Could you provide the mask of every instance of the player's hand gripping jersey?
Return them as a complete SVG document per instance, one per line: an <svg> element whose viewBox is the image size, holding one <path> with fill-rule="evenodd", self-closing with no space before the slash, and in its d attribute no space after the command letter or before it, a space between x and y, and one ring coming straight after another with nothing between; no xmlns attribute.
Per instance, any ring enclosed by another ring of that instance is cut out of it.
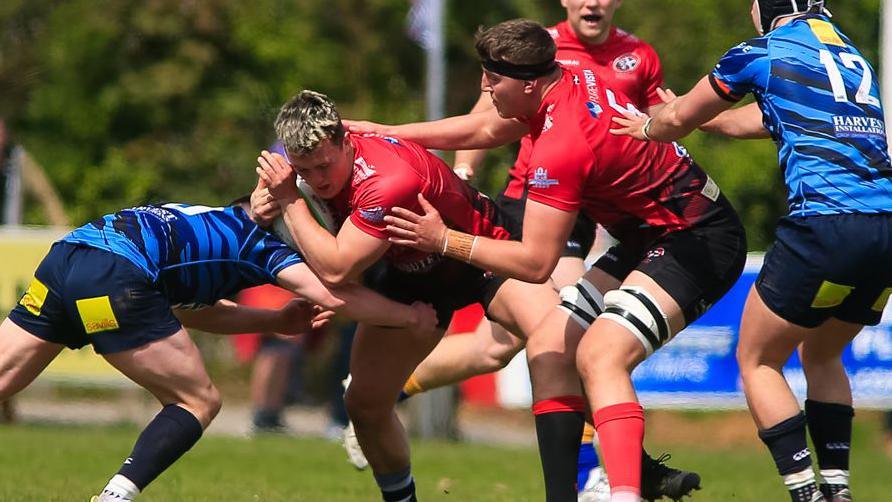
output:
<svg viewBox="0 0 892 502"><path fill-rule="evenodd" d="M348 217L356 227L376 238L386 239L388 235L384 218L395 207L402 207L419 213L423 212L418 202L417 194L421 193L439 212L448 226L468 233L499 239L506 239L519 234L517 223L500 215L492 201L456 176L448 165L427 150L412 142L375 135L352 135L348 137L355 149L354 169L351 182L332 202L333 208L342 220ZM426 272L441 257L401 246L391 246L384 258L403 272Z"/></svg>
<svg viewBox="0 0 892 502"><path fill-rule="evenodd" d="M157 281L171 304L179 307L210 305L245 288L275 282L275 277L283 268L302 262L300 255L276 237L257 226L241 207L210 207L180 204L166 204L137 207L104 216L71 232L61 241L101 249L125 258L139 268L153 281Z"/></svg>
<svg viewBox="0 0 892 502"><path fill-rule="evenodd" d="M611 134L612 118L635 109L627 97L604 86L592 70L572 71L564 68L562 77L544 98L536 115L529 123L533 144L528 177L529 199L567 211L580 210L602 225L622 243L648 242L674 231L690 228L721 212L727 205L715 183L690 158L684 148L676 144L639 141L630 137Z"/></svg>
<svg viewBox="0 0 892 502"><path fill-rule="evenodd" d="M663 103L656 90L663 85L663 76L659 58L656 52L649 44L622 30L612 27L606 41L600 45L589 46L580 41L568 23L564 21L548 29L557 46L556 58L559 63L574 71L592 70L603 86L618 91L629 98L635 107L642 110L654 105ZM503 192L504 196L514 199L518 199L524 196L532 142L531 138L528 134L520 141L520 148L516 162L509 171L507 185Z"/></svg>
<svg viewBox="0 0 892 502"><path fill-rule="evenodd" d="M892 170L888 153L883 111L875 73L868 62L844 35L823 15L808 15L731 49L720 61L710 76L713 87L720 96L736 102L748 93L753 93L765 117L764 124L778 144L780 165L788 190L788 201L791 216L808 216L828 214L892 212Z"/></svg>

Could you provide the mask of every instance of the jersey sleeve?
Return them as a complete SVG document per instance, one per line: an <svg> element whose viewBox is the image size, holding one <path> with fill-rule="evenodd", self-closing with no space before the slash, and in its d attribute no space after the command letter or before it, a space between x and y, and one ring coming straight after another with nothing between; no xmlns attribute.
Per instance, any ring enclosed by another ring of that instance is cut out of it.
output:
<svg viewBox="0 0 892 502"><path fill-rule="evenodd" d="M760 37L745 42L729 50L721 59L709 76L709 80L714 90L721 98L734 102L740 101L745 95L758 89L760 81L765 81L770 71L768 52L768 38Z"/></svg>
<svg viewBox="0 0 892 502"><path fill-rule="evenodd" d="M643 47L643 53L646 63L644 69L642 87L642 97L640 102L646 104L647 107L662 104L662 100L656 90L664 86L664 77L661 63L658 53L650 46L645 44Z"/></svg>
<svg viewBox="0 0 892 502"><path fill-rule="evenodd" d="M586 141L577 134L562 134L561 129L555 128L555 130L549 131L534 144L530 159L526 182L529 190L527 198L564 211L576 211L582 206L582 194L586 179L595 162L595 158Z"/></svg>
<svg viewBox="0 0 892 502"><path fill-rule="evenodd" d="M412 169L402 169L399 176L380 174L366 180L362 185L354 200L354 209L349 218L356 227L375 238L384 239L388 237L384 217L390 213L393 207L401 207L420 214L421 209L416 196L422 190L421 181L418 177L409 174ZM389 172L396 172L391 168Z"/></svg>
<svg viewBox="0 0 892 502"><path fill-rule="evenodd" d="M259 230L264 234L252 251L251 256L253 262L268 273L271 281L284 269L290 266L304 262L303 258L298 252L291 248L276 236L263 230Z"/></svg>

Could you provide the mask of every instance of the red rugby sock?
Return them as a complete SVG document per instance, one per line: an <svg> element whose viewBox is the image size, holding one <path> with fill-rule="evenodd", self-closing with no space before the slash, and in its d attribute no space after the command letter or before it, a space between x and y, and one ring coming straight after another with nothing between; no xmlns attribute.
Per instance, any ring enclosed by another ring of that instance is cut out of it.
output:
<svg viewBox="0 0 892 502"><path fill-rule="evenodd" d="M639 495L641 491L641 460L644 429L644 420L643 409L640 404L633 402L625 402L601 408L594 413L594 424L599 437L603 461L608 477L612 494L623 492Z"/></svg>

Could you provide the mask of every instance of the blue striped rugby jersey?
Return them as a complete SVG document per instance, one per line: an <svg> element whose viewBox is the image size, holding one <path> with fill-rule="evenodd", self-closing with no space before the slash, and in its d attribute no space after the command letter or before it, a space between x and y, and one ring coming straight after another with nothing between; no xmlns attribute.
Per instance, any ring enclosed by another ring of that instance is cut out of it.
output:
<svg viewBox="0 0 892 502"><path fill-rule="evenodd" d="M764 124L778 145L779 161L788 191L787 197L791 216L805 216L848 213L892 213L892 169L888 152L883 111L876 74L871 66L847 37L823 15L807 15L757 38L752 39L733 48L724 55L709 76L713 89L723 98L737 102L748 93L753 93L764 115Z"/></svg>
<svg viewBox="0 0 892 502"><path fill-rule="evenodd" d="M163 288L172 305L180 307L197 307L212 304L245 288L275 282L276 275L285 268L303 261L300 255L275 236L259 227L241 207L212 207L172 203L161 205L148 205L126 209L104 216L70 232L61 241L102 249L127 259Z"/></svg>

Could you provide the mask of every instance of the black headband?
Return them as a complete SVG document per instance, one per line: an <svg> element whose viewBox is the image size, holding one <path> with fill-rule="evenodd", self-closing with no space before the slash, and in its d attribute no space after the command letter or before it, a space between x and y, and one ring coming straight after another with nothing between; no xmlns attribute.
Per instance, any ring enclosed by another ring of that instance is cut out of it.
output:
<svg viewBox="0 0 892 502"><path fill-rule="evenodd" d="M501 60L483 59L481 63L484 69L493 73L518 80L534 80L551 73L557 67L557 63L553 60L551 60L536 64L516 64Z"/></svg>

